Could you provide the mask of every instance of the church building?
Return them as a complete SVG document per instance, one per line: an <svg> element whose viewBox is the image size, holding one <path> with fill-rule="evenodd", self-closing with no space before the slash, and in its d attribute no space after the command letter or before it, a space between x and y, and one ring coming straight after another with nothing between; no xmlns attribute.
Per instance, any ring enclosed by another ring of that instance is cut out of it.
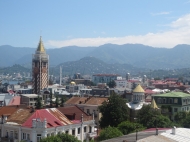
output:
<svg viewBox="0 0 190 142"><path fill-rule="evenodd" d="M47 55L42 41L42 39L40 36L40 40L36 51L34 55L33 53L32 62L32 75L33 89L33 93L38 94L39 94L41 90L48 87L48 83L49 69L49 55Z"/></svg>

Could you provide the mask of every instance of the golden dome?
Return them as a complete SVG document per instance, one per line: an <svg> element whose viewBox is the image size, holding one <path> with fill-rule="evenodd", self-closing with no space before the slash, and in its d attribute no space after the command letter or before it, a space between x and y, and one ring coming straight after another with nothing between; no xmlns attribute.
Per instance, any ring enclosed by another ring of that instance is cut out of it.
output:
<svg viewBox="0 0 190 142"><path fill-rule="evenodd" d="M135 93L144 93L144 89L140 86L142 85L138 85L133 91Z"/></svg>
<svg viewBox="0 0 190 142"><path fill-rule="evenodd" d="M75 85L76 84L73 80L70 84Z"/></svg>
<svg viewBox="0 0 190 142"><path fill-rule="evenodd" d="M37 51L41 52L45 52L45 49L42 41L42 37L40 35L40 41L38 45Z"/></svg>

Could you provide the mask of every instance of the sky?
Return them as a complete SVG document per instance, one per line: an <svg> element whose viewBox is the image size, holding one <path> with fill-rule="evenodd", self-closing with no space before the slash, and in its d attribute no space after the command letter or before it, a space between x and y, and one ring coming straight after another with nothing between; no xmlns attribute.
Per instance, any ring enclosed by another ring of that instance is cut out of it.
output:
<svg viewBox="0 0 190 142"><path fill-rule="evenodd" d="M105 44L111 43L120 45L129 43L135 44L137 43L157 47L172 48L179 44L190 44L190 0L0 0L0 45L10 45L16 47L34 47L36 48L41 35L46 48L57 48L75 45L83 47L87 47L91 46L96 47Z"/></svg>

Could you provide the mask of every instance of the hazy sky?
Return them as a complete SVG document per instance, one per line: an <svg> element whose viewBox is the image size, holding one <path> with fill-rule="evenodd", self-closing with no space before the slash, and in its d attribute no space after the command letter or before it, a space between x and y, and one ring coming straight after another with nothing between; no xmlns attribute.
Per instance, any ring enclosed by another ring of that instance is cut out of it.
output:
<svg viewBox="0 0 190 142"><path fill-rule="evenodd" d="M97 46L109 43L117 44L134 43L139 43L156 47L164 47L171 48L178 44L190 44L190 0L0 0L0 45L10 45L18 47L37 47L37 45L41 34L46 48L57 48L71 45L84 46Z"/></svg>

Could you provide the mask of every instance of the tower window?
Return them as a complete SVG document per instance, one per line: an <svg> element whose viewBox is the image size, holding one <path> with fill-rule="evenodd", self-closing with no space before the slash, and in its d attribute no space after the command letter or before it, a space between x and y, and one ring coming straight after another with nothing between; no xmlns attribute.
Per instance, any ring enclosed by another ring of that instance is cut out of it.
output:
<svg viewBox="0 0 190 142"><path fill-rule="evenodd" d="M43 63L43 67L46 67L46 63L44 61Z"/></svg>

